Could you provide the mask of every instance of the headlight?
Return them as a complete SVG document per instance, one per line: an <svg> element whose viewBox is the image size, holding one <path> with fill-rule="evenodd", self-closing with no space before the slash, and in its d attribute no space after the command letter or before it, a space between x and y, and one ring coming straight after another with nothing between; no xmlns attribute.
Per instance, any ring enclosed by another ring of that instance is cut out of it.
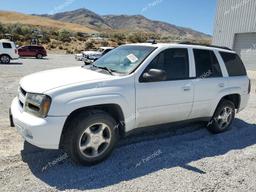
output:
<svg viewBox="0 0 256 192"><path fill-rule="evenodd" d="M37 94L27 93L25 102L25 106L24 110L29 113L34 114L36 116L44 118L46 117L50 108L51 102L51 98L49 96L41 94Z"/></svg>

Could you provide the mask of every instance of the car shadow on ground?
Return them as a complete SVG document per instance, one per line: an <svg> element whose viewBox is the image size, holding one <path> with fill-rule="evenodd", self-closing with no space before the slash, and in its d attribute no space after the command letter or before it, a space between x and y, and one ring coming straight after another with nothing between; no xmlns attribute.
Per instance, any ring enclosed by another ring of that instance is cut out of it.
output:
<svg viewBox="0 0 256 192"><path fill-rule="evenodd" d="M34 57L20 57L20 59L27 60L40 60L38 61L43 60L49 60L49 58L48 57L44 57L40 59L38 59Z"/></svg>
<svg viewBox="0 0 256 192"><path fill-rule="evenodd" d="M0 65L8 66L9 65L23 65L23 63L21 62L12 62L8 64L6 64L0 63Z"/></svg>
<svg viewBox="0 0 256 192"><path fill-rule="evenodd" d="M83 190L90 189L98 189L122 182L142 177L160 170L167 169L174 167L181 167L187 170L192 171L198 174L205 174L206 170L191 166L190 163L207 157L211 157L223 155L232 150L238 150L256 144L256 125L247 123L237 118L234 122L230 131L216 135L210 134L203 125L199 124L186 125L185 127L173 127L159 131L154 131L126 138L118 147L108 159L100 164L94 166L86 167L75 165L71 161L63 152L59 151L43 150L32 146L25 142L23 151L21 152L23 161L27 163L33 175L47 184L60 190L73 189Z"/></svg>

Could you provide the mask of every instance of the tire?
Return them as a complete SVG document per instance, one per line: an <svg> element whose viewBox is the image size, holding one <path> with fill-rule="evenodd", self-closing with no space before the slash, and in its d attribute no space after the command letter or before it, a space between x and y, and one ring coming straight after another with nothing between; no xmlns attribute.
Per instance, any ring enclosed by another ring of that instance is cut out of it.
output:
<svg viewBox="0 0 256 192"><path fill-rule="evenodd" d="M1 57L0 55L0 59L1 63L5 64L9 64L11 59L10 56L6 55L2 55Z"/></svg>
<svg viewBox="0 0 256 192"><path fill-rule="evenodd" d="M68 154L74 162L84 165L93 165L101 162L107 158L112 152L118 140L117 123L111 116L103 111L97 111L91 111L87 113L83 113L71 121L67 131L66 132L64 138L64 149Z"/></svg>
<svg viewBox="0 0 256 192"><path fill-rule="evenodd" d="M38 59L42 59L43 57L43 55L41 54L37 54L36 57Z"/></svg>
<svg viewBox="0 0 256 192"><path fill-rule="evenodd" d="M211 132L216 134L224 132L230 129L230 127L235 117L235 107L234 103L228 100L222 100L219 104L211 120L208 125L208 130Z"/></svg>

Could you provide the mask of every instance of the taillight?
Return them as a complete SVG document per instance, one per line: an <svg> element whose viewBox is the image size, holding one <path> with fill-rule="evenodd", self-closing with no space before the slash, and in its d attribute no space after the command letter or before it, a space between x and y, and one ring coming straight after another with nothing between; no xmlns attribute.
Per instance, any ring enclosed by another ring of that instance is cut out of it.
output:
<svg viewBox="0 0 256 192"><path fill-rule="evenodd" d="M251 91L251 80L249 79L248 92L249 95Z"/></svg>

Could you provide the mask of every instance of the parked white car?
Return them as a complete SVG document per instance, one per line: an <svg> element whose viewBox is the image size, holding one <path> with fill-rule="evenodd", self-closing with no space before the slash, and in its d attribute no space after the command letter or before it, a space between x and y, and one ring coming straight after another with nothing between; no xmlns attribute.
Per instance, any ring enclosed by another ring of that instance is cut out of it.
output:
<svg viewBox="0 0 256 192"><path fill-rule="evenodd" d="M1 41L0 39L0 63L7 64L9 64L11 60L14 60L19 58L18 51L17 51L15 43L11 41L6 39L2 39Z"/></svg>
<svg viewBox="0 0 256 192"><path fill-rule="evenodd" d="M110 51L114 49L114 47L100 47L99 50L95 51L84 51L83 54L83 60L85 64L86 65L87 65L91 64L104 55Z"/></svg>
<svg viewBox="0 0 256 192"><path fill-rule="evenodd" d="M204 121L208 129L214 133L222 133L230 128L236 112L243 110L246 106L249 98L250 88L250 81L247 76L245 67L237 54L229 49L206 46L182 44L133 44L120 46L96 61L90 68L80 67L65 68L41 72L24 77L20 82L19 93L12 103L10 119L15 125L19 133L30 143L36 146L47 149L55 149L64 148L72 159L77 162L85 165L98 163L110 155L118 140L132 131L139 128L175 122L196 121Z"/></svg>

